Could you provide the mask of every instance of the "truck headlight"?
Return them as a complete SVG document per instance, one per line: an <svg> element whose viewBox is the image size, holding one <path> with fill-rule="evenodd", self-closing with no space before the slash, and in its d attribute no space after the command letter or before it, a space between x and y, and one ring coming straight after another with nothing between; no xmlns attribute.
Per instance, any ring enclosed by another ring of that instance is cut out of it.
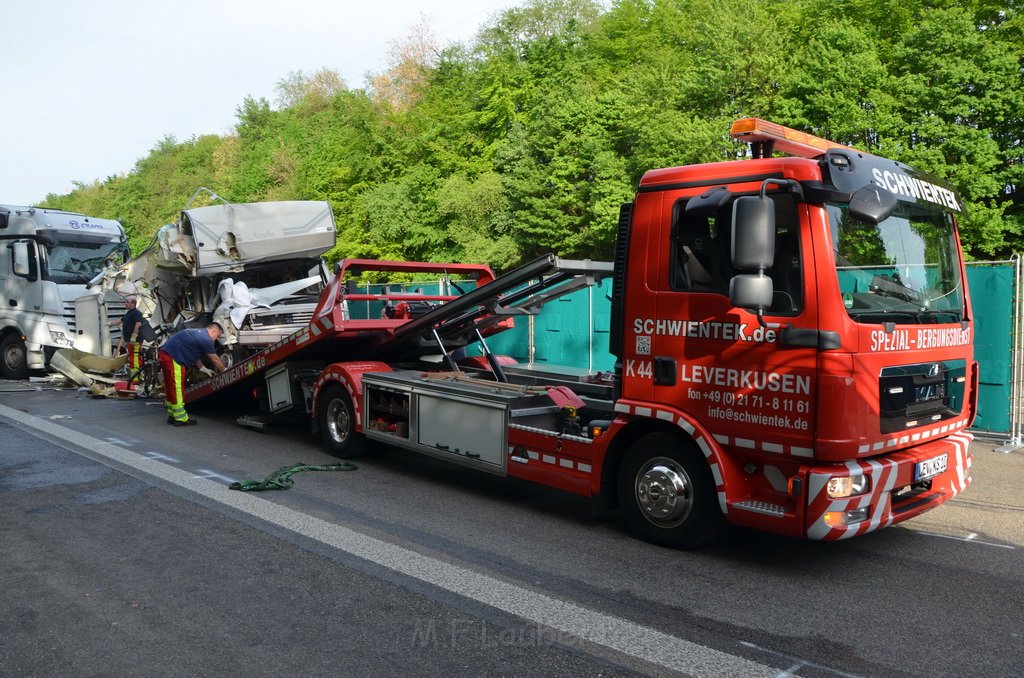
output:
<svg viewBox="0 0 1024 678"><path fill-rule="evenodd" d="M839 477L834 477L829 480L827 484L827 492L829 497L834 499L851 497L861 495L865 493L869 490L870 484L868 476L861 474L854 474L854 475Z"/></svg>

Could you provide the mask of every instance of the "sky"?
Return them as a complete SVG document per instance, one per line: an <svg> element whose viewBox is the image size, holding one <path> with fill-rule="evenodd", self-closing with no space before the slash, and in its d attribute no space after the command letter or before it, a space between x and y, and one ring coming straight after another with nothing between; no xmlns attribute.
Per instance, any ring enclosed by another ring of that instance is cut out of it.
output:
<svg viewBox="0 0 1024 678"><path fill-rule="evenodd" d="M363 88L367 74L386 71L389 49L425 20L440 45L471 42L479 29L505 9L525 4L525 0L176 0L158 3L151 0L4 0L0 6L0 26L4 26L0 66L0 204L39 205L48 193L65 194L74 189L74 181L88 183L127 173L168 134L180 142L197 135L230 133L236 121L235 110L247 96L277 101L276 85L297 70L309 76L324 68L340 73L349 88Z"/></svg>

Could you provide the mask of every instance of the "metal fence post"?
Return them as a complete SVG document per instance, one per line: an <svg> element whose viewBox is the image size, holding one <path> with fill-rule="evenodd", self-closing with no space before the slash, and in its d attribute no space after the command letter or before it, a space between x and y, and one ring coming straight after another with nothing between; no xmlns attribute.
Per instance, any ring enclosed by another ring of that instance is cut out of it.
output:
<svg viewBox="0 0 1024 678"><path fill-rule="evenodd" d="M996 449L999 451L1009 451L1022 447L1022 379L1024 379L1024 352L1022 352L1022 342L1024 342L1024 299L1021 294L1024 290L1024 268L1020 254L1014 253L1010 260L1014 267L1015 273L1013 315L1013 324L1014 332L1013 337L1011 403L1011 425L1010 438L1005 445Z"/></svg>

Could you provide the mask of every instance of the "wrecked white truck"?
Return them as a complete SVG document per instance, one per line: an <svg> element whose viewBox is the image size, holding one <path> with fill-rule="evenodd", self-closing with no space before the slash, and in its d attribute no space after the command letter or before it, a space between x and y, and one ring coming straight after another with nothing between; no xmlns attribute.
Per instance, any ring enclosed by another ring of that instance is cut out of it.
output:
<svg viewBox="0 0 1024 678"><path fill-rule="evenodd" d="M326 201L287 201L231 204L202 188L221 204L183 209L177 222L160 228L152 245L131 261L108 274L107 286L124 295L135 294L139 297L139 307L152 325L167 325L172 328L203 325L215 320L225 327L223 358L228 364L281 339L308 323L327 278L321 256L335 244L336 227L331 207Z"/></svg>

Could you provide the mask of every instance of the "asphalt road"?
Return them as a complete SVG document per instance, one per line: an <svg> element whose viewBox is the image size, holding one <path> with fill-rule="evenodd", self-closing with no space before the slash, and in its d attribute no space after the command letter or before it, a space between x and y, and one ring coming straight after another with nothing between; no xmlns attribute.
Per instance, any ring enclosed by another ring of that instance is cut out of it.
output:
<svg viewBox="0 0 1024 678"><path fill-rule="evenodd" d="M0 676L104 675L581 675L1020 676L1024 667L1024 451L1000 454L989 444L975 443L974 485L964 494L921 518L866 537L834 544L798 541L736 529L697 552L674 552L635 540L613 517L595 517L585 499L468 470L387 448L357 461L358 471L298 473L290 490L256 493L229 491L231 481L262 478L283 465L335 463L300 427L257 432L238 427L227 413L194 411L201 425L182 429L167 426L158 401L97 399L37 384L0 381L0 519L4 555L0 561Z"/></svg>

